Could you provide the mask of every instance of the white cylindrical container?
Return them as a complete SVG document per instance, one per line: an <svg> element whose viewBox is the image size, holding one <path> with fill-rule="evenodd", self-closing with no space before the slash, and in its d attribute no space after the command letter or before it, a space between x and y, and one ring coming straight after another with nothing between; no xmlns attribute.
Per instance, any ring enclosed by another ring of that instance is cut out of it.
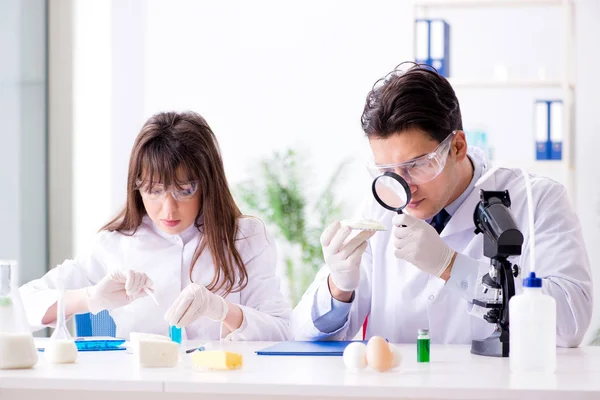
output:
<svg viewBox="0 0 600 400"><path fill-rule="evenodd" d="M531 272L528 277L523 280L523 293L512 297L509 303L509 314L510 370L517 373L536 372L554 373L556 367L556 303L554 298L542 292L542 280L536 277L535 273Z"/></svg>
<svg viewBox="0 0 600 400"><path fill-rule="evenodd" d="M31 368L38 362L38 356L33 337L31 333L8 333L0 332L0 369L22 369Z"/></svg>

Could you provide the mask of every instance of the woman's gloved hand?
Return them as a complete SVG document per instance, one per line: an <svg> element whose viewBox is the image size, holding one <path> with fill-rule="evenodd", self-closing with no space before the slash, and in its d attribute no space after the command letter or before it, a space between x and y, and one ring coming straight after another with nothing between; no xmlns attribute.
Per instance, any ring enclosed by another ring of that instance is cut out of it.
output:
<svg viewBox="0 0 600 400"><path fill-rule="evenodd" d="M194 283L190 283L181 293L165 314L164 318L171 325L180 328L184 327L201 317L207 317L212 320L219 321L223 321L227 315L228 310L228 306L225 300L220 296L209 291L205 286Z"/></svg>
<svg viewBox="0 0 600 400"><path fill-rule="evenodd" d="M98 284L85 288L89 311L95 314L105 309L110 310L125 306L137 299L146 295L144 289L151 290L153 283L151 279L144 273L131 270L119 270L107 274Z"/></svg>

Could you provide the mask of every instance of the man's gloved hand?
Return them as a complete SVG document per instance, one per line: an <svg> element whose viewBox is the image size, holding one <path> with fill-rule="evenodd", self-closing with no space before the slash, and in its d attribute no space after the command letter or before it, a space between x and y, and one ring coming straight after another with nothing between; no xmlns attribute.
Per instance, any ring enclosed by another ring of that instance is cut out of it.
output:
<svg viewBox="0 0 600 400"><path fill-rule="evenodd" d="M105 309L109 310L125 306L137 299L146 295L143 289L151 289L153 284L151 279L144 273L138 272L131 270L119 270L107 274L98 284L91 286L85 288L89 311L95 314Z"/></svg>
<svg viewBox="0 0 600 400"><path fill-rule="evenodd" d="M205 286L194 283L190 283L181 293L165 314L164 318L169 324L181 328L186 326L197 319L204 316L216 321L224 321L228 311L228 306L225 300L220 296L209 291Z"/></svg>
<svg viewBox="0 0 600 400"><path fill-rule="evenodd" d="M395 255L396 257L407 261L423 271L435 276L439 278L449 265L450 265L455 253L440 237L436 230L425 221L413 217L407 214L398 214L392 219L393 226Z"/></svg>
<svg viewBox="0 0 600 400"><path fill-rule="evenodd" d="M341 227L340 222L334 222L325 230L321 236L321 242L325 261L331 271L330 276L333 283L339 290L350 292L358 288L360 279L360 268L362 256L368 245L368 240L374 235L375 231L362 231L350 240L345 242L352 230L350 227Z"/></svg>

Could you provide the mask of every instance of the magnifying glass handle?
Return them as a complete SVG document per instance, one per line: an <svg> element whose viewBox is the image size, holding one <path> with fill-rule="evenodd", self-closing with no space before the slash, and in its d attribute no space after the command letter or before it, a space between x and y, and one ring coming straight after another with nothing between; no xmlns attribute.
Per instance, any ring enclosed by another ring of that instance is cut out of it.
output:
<svg viewBox="0 0 600 400"><path fill-rule="evenodd" d="M403 214L402 210L398 210L397 213L398 214ZM408 227L406 225L402 225L399 227L404 227L402 228Z"/></svg>

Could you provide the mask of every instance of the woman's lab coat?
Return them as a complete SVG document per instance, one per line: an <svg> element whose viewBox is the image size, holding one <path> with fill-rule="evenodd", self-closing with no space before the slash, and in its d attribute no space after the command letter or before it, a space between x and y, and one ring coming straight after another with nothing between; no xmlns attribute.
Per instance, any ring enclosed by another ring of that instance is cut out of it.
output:
<svg viewBox="0 0 600 400"><path fill-rule="evenodd" d="M488 272L490 265L489 259L483 256L483 234L474 234L473 213L480 199L480 190L508 190L512 201L511 210L525 240L520 257L511 257L510 261L522 267L521 275L515 281L517 293L522 292L522 279L530 270L530 250L527 199L524 179L520 170L502 168L485 172L486 161L475 153L474 157L484 166L484 175L439 235L458 254L453 268L468 272L465 278L453 283L427 274L409 263L394 257L392 219L395 213L386 210L373 200L368 202L362 217L381 221L388 229L384 232L377 232L370 240L361 262L361 279L346 322L341 328L333 332L320 332L313 321L324 318L332 306L327 283L328 267L323 268L294 311L292 318L293 336L297 339L315 339L348 340L354 338L369 315L366 336L380 335L396 343L414 343L419 328L428 328L433 343L469 344L472 339L484 339L492 334L495 326L482 319L482 309L472 305L472 300L482 295L481 277ZM557 305L557 345L562 346L576 346L580 343L590 323L592 311L592 283L589 263L579 222L570 204L565 187L547 178L531 177L534 210L536 274L543 278L543 291L554 297Z"/></svg>
<svg viewBox="0 0 600 400"><path fill-rule="evenodd" d="M131 269L145 273L152 279L154 292L160 306L156 305L149 297L145 296L124 307L109 311L117 326L116 337L128 338L130 332L143 332L167 335L169 326L163 317L183 289L191 283L189 274L191 261L202 234L193 226L179 235L168 235L156 227L149 217L145 216L141 225L133 236L127 236L120 233L103 231L98 233L90 251L83 257L68 261L50 271L41 279L32 281L23 286L20 291L30 323L35 330L42 328L41 320L47 310L57 299L57 286L66 290L77 289L96 284L109 272L121 269ZM244 315L242 326L236 331L223 333L229 340L253 340L276 341L288 339L291 309L280 291L279 280L275 275L276 261L276 249L274 240L268 236L264 226L259 220L251 218L240 218L236 244L248 273L248 285L240 292L230 294L225 298L232 303L239 305ZM202 317L183 329L184 338L215 340L219 338L220 323ZM214 274L213 262L209 250L204 250L193 269L193 282L206 285L212 281Z"/></svg>

